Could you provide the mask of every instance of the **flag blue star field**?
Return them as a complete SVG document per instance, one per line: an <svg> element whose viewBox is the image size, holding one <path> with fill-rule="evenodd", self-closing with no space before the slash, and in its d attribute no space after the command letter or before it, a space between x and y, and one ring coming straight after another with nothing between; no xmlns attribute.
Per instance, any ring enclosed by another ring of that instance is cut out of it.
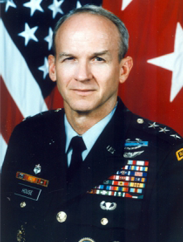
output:
<svg viewBox="0 0 183 242"><path fill-rule="evenodd" d="M154 129L160 129L156 122L162 123L173 128L181 135L183 135L183 114L182 110L183 102L183 0L113 0L36 0L0 0L1 19L0 20L0 58L1 124L0 145L3 149L0 159L0 165L3 159L9 138L14 127L25 117L30 116L45 110L58 108L63 106L62 100L55 85L49 78L47 56L51 53L52 35L54 26L58 19L73 8L78 8L88 3L96 5L101 5L108 10L112 12L122 19L129 30L130 36L129 50L128 55L133 57L134 65L131 73L128 79L124 84L120 85L119 95L130 110L137 114L154 121ZM168 133L170 129L166 128L163 132Z"/></svg>

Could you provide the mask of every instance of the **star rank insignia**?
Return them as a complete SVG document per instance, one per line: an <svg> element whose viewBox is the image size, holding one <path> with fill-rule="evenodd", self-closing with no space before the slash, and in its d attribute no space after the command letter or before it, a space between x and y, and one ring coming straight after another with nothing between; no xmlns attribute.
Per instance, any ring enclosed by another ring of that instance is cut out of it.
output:
<svg viewBox="0 0 183 242"><path fill-rule="evenodd" d="M54 111L56 112L58 112L63 109L61 108L59 108Z"/></svg>
<svg viewBox="0 0 183 242"><path fill-rule="evenodd" d="M174 134L172 135L169 136L176 138L174 139L181 139L181 137L176 134Z"/></svg>
<svg viewBox="0 0 183 242"><path fill-rule="evenodd" d="M161 126L159 132L161 132L165 133L169 131L171 131L166 128L167 127L161 128Z"/></svg>
<svg viewBox="0 0 183 242"><path fill-rule="evenodd" d="M156 122L155 122L151 124L149 124L148 128L150 128L157 129L155 128L160 126L156 124Z"/></svg>

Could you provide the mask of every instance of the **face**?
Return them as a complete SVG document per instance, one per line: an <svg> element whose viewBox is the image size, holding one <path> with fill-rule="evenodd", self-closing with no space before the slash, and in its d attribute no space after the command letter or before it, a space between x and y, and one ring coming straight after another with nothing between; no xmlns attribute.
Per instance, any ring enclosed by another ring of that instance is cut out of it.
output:
<svg viewBox="0 0 183 242"><path fill-rule="evenodd" d="M119 34L115 25L110 21L104 17L86 13L80 14L74 15L65 21L59 29L56 35L55 44L56 42L56 57L49 56L49 71L50 77L53 81L57 81L57 85L60 93L63 97L65 110L66 112L89 113L97 114L98 115L104 112L110 112L116 103L119 83L125 81L132 66L132 59L128 57L119 62L118 56L119 46Z"/></svg>

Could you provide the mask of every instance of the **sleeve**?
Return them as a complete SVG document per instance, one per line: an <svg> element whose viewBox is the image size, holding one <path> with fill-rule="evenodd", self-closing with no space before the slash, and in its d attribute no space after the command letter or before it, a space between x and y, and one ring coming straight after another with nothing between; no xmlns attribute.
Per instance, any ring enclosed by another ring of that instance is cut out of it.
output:
<svg viewBox="0 0 183 242"><path fill-rule="evenodd" d="M151 200L150 207L151 213L149 225L150 237L151 239L148 241L169 242L175 241L177 242L182 241L183 237L183 145L182 143L170 149L173 150L168 154L163 162L159 168L159 172L157 173L156 182L154 185L154 192ZM155 223L151 223L151 221L156 221Z"/></svg>

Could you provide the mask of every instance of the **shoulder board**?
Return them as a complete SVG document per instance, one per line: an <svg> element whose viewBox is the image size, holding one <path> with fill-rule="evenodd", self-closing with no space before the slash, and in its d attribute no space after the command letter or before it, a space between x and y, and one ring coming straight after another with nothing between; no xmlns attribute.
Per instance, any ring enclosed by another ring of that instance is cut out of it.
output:
<svg viewBox="0 0 183 242"><path fill-rule="evenodd" d="M142 130L150 135L154 135L161 139L163 139L170 143L174 144L183 142L183 139L176 131L169 127L159 123L143 118L137 115L134 115L133 123L136 128L139 129L144 129Z"/></svg>
<svg viewBox="0 0 183 242"><path fill-rule="evenodd" d="M58 113L63 109L61 108L54 110L50 110L42 112L39 113L33 116L29 116L23 119L22 121L26 121L36 119L38 119L42 117L46 117L49 116L54 113Z"/></svg>

